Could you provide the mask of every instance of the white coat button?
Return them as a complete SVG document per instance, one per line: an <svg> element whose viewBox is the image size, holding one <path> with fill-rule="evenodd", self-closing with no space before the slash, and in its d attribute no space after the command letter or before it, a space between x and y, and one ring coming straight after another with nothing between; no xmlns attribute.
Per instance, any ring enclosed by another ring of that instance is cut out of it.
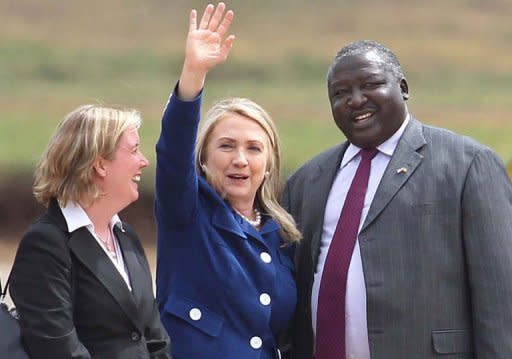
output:
<svg viewBox="0 0 512 359"><path fill-rule="evenodd" d="M259 299L261 304L265 306L267 306L271 303L271 299L270 295L266 293L262 293Z"/></svg>
<svg viewBox="0 0 512 359"><path fill-rule="evenodd" d="M250 339L250 344L253 349L260 349L262 345L262 339L260 337L256 336L255 336Z"/></svg>
<svg viewBox="0 0 512 359"><path fill-rule="evenodd" d="M202 315L201 310L197 308L192 308L189 312L189 316L192 320L196 321L201 319Z"/></svg>
<svg viewBox="0 0 512 359"><path fill-rule="evenodd" d="M349 356L350 359L355 359L356 358L356 354L352 353L350 353Z"/></svg>
<svg viewBox="0 0 512 359"><path fill-rule="evenodd" d="M272 259L269 253L265 252L261 252L260 255L261 260L265 263L269 263L273 260Z"/></svg>

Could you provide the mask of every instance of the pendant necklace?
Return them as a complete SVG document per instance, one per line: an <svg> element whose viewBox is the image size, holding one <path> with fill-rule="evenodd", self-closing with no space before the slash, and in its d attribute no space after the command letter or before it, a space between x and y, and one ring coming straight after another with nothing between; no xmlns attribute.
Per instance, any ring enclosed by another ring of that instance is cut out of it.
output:
<svg viewBox="0 0 512 359"><path fill-rule="evenodd" d="M111 230L110 231L110 227L108 231L108 236L106 241L104 240L98 234L98 237L102 243L103 243L109 254L111 256L115 259L117 258L116 248L115 245Z"/></svg>

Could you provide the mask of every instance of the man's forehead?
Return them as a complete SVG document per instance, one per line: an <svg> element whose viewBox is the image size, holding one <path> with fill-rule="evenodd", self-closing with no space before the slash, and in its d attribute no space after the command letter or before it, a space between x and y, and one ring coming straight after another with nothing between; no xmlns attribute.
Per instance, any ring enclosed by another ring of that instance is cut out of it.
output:
<svg viewBox="0 0 512 359"><path fill-rule="evenodd" d="M385 64L385 62L381 55L376 51L374 50L369 50L362 54L369 62L373 62L378 63Z"/></svg>
<svg viewBox="0 0 512 359"><path fill-rule="evenodd" d="M337 76L348 73L355 72L364 71L368 73L380 73L389 71L389 66L379 53L374 51L367 51L365 52L361 52L357 54L352 54L341 57L338 60L331 69L330 76L336 75Z"/></svg>

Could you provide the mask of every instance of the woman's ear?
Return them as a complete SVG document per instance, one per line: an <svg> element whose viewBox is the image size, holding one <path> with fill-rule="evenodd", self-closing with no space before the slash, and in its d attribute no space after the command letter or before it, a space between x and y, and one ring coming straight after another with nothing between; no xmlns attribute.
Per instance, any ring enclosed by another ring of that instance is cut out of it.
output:
<svg viewBox="0 0 512 359"><path fill-rule="evenodd" d="M100 178L104 178L108 175L107 167L108 169L107 162L105 159L101 157L97 157L93 165L93 167L95 171Z"/></svg>

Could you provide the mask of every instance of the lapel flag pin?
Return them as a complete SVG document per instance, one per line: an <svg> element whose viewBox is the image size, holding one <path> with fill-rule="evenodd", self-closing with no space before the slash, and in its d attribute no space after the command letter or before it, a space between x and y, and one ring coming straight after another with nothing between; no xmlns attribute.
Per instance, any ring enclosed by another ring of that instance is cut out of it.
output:
<svg viewBox="0 0 512 359"><path fill-rule="evenodd" d="M400 167L402 168L397 169L396 173L398 174L402 173L406 174L408 171L409 170L405 167Z"/></svg>

